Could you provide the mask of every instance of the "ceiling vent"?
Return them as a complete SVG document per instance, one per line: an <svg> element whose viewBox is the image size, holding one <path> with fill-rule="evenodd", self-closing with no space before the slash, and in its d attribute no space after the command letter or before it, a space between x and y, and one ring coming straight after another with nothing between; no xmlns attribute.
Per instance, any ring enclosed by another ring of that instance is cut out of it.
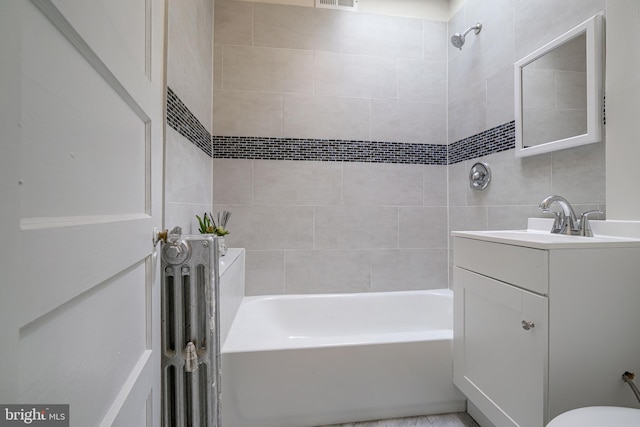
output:
<svg viewBox="0 0 640 427"><path fill-rule="evenodd" d="M315 0L315 4L316 8L323 8L344 10L357 11L357 6L358 0Z"/></svg>

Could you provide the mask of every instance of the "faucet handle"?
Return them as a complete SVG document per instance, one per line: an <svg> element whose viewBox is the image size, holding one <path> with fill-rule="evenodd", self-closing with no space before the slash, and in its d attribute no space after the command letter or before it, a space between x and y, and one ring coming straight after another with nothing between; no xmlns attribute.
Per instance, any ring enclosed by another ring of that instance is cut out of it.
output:
<svg viewBox="0 0 640 427"><path fill-rule="evenodd" d="M565 213L561 211L555 211L551 209L545 208L541 208L544 213L554 214L554 222L550 233L558 234L563 232L562 231L566 221Z"/></svg>
<svg viewBox="0 0 640 427"><path fill-rule="evenodd" d="M596 213L600 214L603 212L599 209L588 211L582 213L580 217L579 226L579 235L587 237L593 237L593 233L590 224L588 216Z"/></svg>

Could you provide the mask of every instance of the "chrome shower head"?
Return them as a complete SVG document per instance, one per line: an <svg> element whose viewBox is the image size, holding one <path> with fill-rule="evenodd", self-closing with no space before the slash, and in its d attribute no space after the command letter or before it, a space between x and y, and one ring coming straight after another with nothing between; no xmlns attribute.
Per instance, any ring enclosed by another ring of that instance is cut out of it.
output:
<svg viewBox="0 0 640 427"><path fill-rule="evenodd" d="M481 31L482 27L482 23L478 22L475 26L470 27L461 34L456 32L451 38L451 42L454 47L461 49L465 42L465 38L466 34L475 29L475 34L477 34Z"/></svg>
<svg viewBox="0 0 640 427"><path fill-rule="evenodd" d="M451 37L451 41L454 47L458 48L461 50L465 42L465 38L464 34L456 33Z"/></svg>

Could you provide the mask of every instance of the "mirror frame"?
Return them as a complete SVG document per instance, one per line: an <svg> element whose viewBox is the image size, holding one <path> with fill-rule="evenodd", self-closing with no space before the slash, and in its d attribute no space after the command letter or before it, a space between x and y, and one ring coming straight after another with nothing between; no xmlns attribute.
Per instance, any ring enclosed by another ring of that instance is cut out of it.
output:
<svg viewBox="0 0 640 427"><path fill-rule="evenodd" d="M515 123L516 157L525 157L592 143L600 142L603 138L603 67L603 17L598 14L577 26L519 60L514 65L515 78L514 82L515 90ZM522 68L574 37L586 32L587 104L587 133L524 148L523 133L522 76Z"/></svg>

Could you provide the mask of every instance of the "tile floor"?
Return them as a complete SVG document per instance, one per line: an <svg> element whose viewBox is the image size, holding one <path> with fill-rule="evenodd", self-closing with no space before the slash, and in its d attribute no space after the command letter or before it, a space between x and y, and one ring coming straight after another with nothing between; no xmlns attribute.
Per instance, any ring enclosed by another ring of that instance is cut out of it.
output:
<svg viewBox="0 0 640 427"><path fill-rule="evenodd" d="M415 417L365 422L351 423L320 427L480 427L466 412Z"/></svg>

